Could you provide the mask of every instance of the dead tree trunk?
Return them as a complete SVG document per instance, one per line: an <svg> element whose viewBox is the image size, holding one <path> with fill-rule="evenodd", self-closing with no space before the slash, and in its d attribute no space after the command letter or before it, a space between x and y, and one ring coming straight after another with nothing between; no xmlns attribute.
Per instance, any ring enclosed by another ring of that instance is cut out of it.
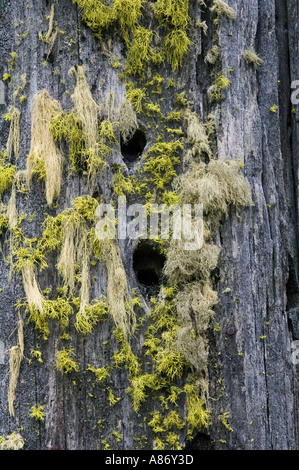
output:
<svg viewBox="0 0 299 470"><path fill-rule="evenodd" d="M298 450L298 386L295 349L298 332L298 94L298 0L205 0L140 1L44 0L8 3L0 0L0 27L1 73L0 102L1 150L0 187L1 197L0 228L2 236L0 314L0 432L2 448L49 449L243 449ZM96 207L104 202L119 210L119 196L126 197L127 204L203 204L205 245L196 251L184 250L172 240L134 239L130 230L134 213L126 214L126 236L102 241L97 234Z"/></svg>

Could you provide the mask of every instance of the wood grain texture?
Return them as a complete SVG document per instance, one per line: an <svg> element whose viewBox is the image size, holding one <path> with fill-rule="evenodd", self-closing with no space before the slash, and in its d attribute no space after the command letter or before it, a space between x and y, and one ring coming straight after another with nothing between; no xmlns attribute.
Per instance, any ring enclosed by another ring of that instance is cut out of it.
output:
<svg viewBox="0 0 299 470"><path fill-rule="evenodd" d="M219 296L212 327L220 324L220 332L211 328L209 334L209 391L212 422L207 432L198 434L192 442L186 444L186 430L180 434L181 444L190 449L240 449L298 450L298 377L296 367L291 361L291 345L296 337L294 325L299 314L288 315L289 310L299 308L298 267L298 200L299 109L290 102L292 80L299 80L298 47L299 0L230 0L230 4L237 12L236 20L221 20L217 32L213 25L209 8L212 2L207 0L204 8L195 0L190 0L192 46L176 78L178 89L185 92L200 117L204 120L211 110L207 92L211 82L212 66L205 64L204 58L216 36L221 49L222 70L230 70L231 85L226 92L226 97L216 108L217 152L220 159L241 159L244 163L244 172L252 189L254 207L239 210L231 209L217 235L217 243L221 250L218 266L214 279ZM116 449L138 449L141 444L134 439L141 433L148 438L144 448L153 448L153 434L140 415L133 411L126 389L129 385L126 371L122 368L113 370L110 377L114 392L121 399L112 410L109 406L105 389L93 386L89 373L82 373L73 386L74 377L62 376L55 368L55 351L63 346L58 325L52 322L48 341L43 340L31 324L25 324L25 359L22 363L15 404L15 418L9 416L7 397L9 378L9 354L0 366L0 435L5 436L21 428L28 449L51 449L55 445L62 449L95 449L117 429L122 435L121 442L112 441ZM117 106L124 100L125 85L119 78L119 71L109 66L103 47L81 20L80 12L71 0L58 0L54 19L61 31L54 45L50 61L45 62L49 46L39 40L39 31L47 31L51 3L47 0L38 0L34 3L0 1L0 76L7 72L10 51L16 50L18 54L13 75L15 85L23 72L27 74L26 100L21 104L21 156L17 163L24 170L30 146L32 99L37 91L46 88L53 99L57 99L65 110L72 108L68 91L73 91L74 82L67 72L76 64L84 65L94 99L100 101L114 90ZM8 351L16 342L18 318L15 303L24 296L21 278L15 274L9 282L9 266L4 259L9 250L8 233L2 235L2 254L0 258L0 339ZM109 365L115 349L115 339L112 335L112 319L96 326L93 335L85 337L74 333L72 343L82 370L86 371L88 364L96 362L101 366ZM35 181L28 198L18 194L18 211L37 215L26 228L33 238L38 234L43 220L44 192L41 184ZM67 209L74 197L86 193L83 179L69 176L65 170L59 209ZM0 148L5 147L10 126L2 117L11 103L12 87L5 83L5 104L0 104ZM132 267L132 243L126 239L120 246L131 289L138 285ZM96 298L106 291L107 283L105 267L94 267L91 274L97 278L91 295ZM264 62L257 71L243 60L243 52L252 45ZM39 273L41 289L58 285L57 271L53 269ZM44 404L46 412L45 423L34 422L29 416L31 407L37 403ZM98 180L99 189L109 198L112 190L111 174ZM133 344L134 351L146 369L141 336ZM111 53L124 57L124 45L112 37ZM43 363L29 362L31 350L42 350ZM175 98L170 90L163 103L165 113L170 110ZM195 24L199 17L204 18L209 28L206 36ZM229 413L228 421L233 431L228 430L221 419L224 413ZM148 147L153 140L153 134L147 132ZM99 428L99 418L105 422L105 430ZM113 157L115 163L122 161L117 152ZM147 413L154 410L149 402L146 406ZM269 110L275 104L279 107L276 113ZM3 200L7 203L10 195L5 193ZM233 334L228 334L228 327L234 328Z"/></svg>

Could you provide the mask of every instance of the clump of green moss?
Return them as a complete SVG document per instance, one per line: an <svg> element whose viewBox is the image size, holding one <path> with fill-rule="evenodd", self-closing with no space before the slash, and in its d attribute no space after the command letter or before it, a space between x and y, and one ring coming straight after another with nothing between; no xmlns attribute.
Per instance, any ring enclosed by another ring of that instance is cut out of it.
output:
<svg viewBox="0 0 299 470"><path fill-rule="evenodd" d="M223 99L224 99L224 91L228 89L231 85L232 82L228 79L224 73L220 74L221 73L217 73L217 78L214 84L209 88L208 93L209 97L211 101L219 101Z"/></svg>
<svg viewBox="0 0 299 470"><path fill-rule="evenodd" d="M128 51L127 58L127 65L126 70L128 74L137 75L143 75L145 67L149 61L150 57L152 53L151 44L153 36L153 31L140 26L134 30L134 39L131 46Z"/></svg>
<svg viewBox="0 0 299 470"><path fill-rule="evenodd" d="M44 407L43 405L33 405L33 408L32 406L30 414L29 416L34 419L38 421L44 421L45 418Z"/></svg>
<svg viewBox="0 0 299 470"><path fill-rule="evenodd" d="M52 118L50 125L50 130L56 142L58 142L64 138L69 145L69 162L71 171L77 171L82 168L84 159L85 149L85 136L80 118L75 113L71 112L69 113L61 112Z"/></svg>
<svg viewBox="0 0 299 470"><path fill-rule="evenodd" d="M109 368L105 367L96 368L92 366L89 363L87 370L90 371L95 374L96 378L98 383L102 384L109 376Z"/></svg>
<svg viewBox="0 0 299 470"><path fill-rule="evenodd" d="M11 188L13 182L16 175L16 166L12 164L9 160L6 152L0 152L0 198L4 192Z"/></svg>
<svg viewBox="0 0 299 470"><path fill-rule="evenodd" d="M175 169L179 162L179 152L183 147L181 140L172 140L168 142L161 142L159 141L149 148L144 158L144 171L148 174L147 181L155 188L162 191L166 189L166 188L176 175L176 171Z"/></svg>
<svg viewBox="0 0 299 470"><path fill-rule="evenodd" d="M68 349L64 348L60 351L57 351L56 363L55 364L57 369L66 374L73 372L78 372L79 370L79 366L77 362L75 360L76 356L72 347Z"/></svg>
<svg viewBox="0 0 299 470"><path fill-rule="evenodd" d="M203 429L207 428L210 422L210 414L206 407L204 402L199 396L198 392L194 384L186 384L184 388L187 398L187 419L189 427L188 434L190 435L197 429Z"/></svg>
<svg viewBox="0 0 299 470"><path fill-rule="evenodd" d="M189 0L176 0L172 1L164 0L158 0L156 6L155 12L160 26L169 28L169 31L166 35L163 46L169 63L174 71L181 66L183 58L191 45L191 41L188 36L187 30L188 30L190 20L189 13Z"/></svg>

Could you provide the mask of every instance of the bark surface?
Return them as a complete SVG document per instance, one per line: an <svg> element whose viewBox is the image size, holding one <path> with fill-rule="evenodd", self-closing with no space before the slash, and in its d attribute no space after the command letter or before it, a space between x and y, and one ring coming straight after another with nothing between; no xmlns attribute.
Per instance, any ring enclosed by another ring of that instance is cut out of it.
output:
<svg viewBox="0 0 299 470"><path fill-rule="evenodd" d="M195 430L193 440L188 441L186 427L178 431L181 448L193 449L298 450L298 372L291 359L293 341L299 340L298 231L298 203L299 107L291 102L292 82L299 79L299 0L232 0L228 3L237 11L236 19L221 18L218 27L214 24L210 9L212 2L208 0L202 5L196 0L189 1L191 47L184 57L182 67L174 74L166 66L163 77L174 77L177 92L183 92L203 122L212 110L207 91L212 84L214 65L204 61L215 40L221 48L219 69L227 73L231 84L225 91L225 98L215 106L216 124L216 149L219 159L244 161L243 171L250 184L254 206L239 210L232 207L217 232L217 244L221 251L213 279L219 298L209 332L209 403L211 422L207 429ZM109 445L111 449L154 449L156 435L143 417L158 409L150 399L135 413L127 390L130 385L126 367L114 368L112 358L117 346L113 333L112 318L98 324L90 335L83 336L73 329L71 343L82 373L78 375L63 374L55 367L56 353L64 346L59 325L52 320L48 341L43 339L23 312L25 349L16 391L15 416L10 416L7 399L9 383L9 350L17 343L18 313L16 303L25 296L21 275L9 272L9 229L2 232L0 312L0 341L5 353L0 364L0 437L19 432L25 440L25 449L102 449ZM30 149L32 104L34 95L45 87L65 111L72 108L69 93L73 93L74 82L68 71L75 65L85 65L88 83L94 99L99 102L114 90L116 107L125 100L125 82L119 78L119 68L111 66L113 57L125 57L125 45L114 30L99 41L84 22L79 7L70 0L59 0L55 5L55 23L60 31L49 56L49 45L39 39L39 31L47 32L51 3L47 0L12 2L0 1L0 76L8 72L14 81L5 80L5 103L0 105L0 148L5 149L9 133L9 122L2 118L12 103L12 91L26 72L28 81L23 93L27 98L18 105L21 111L20 136L21 156L11 161L24 171ZM39 236L44 218L45 199L43 184L35 176L29 194L17 193L17 212L29 214L25 223L28 238ZM65 168L61 195L57 207L46 211L54 216L70 206L74 197L86 194L85 175L71 176ZM140 287L133 268L133 243L127 239L120 243L121 254L131 290ZM99 298L107 289L107 269L102 264L91 267L91 275L96 277L92 290L92 298ZM49 264L54 268L39 272L38 278L42 289L58 287L59 281L54 255ZM86 372L89 364L112 367L108 386L95 385L91 373ZM144 339L142 329L131 345L143 368L147 371L147 358L142 348ZM112 189L112 171L98 178L98 188L108 199ZM244 61L243 54L252 45L263 62L257 69ZM174 91L169 87L163 96L163 111L167 114L175 100ZM45 414L43 422L30 417L32 406L42 404ZM107 398L109 387L119 400L112 407ZM146 135L148 149L154 140L154 130L147 128ZM147 117L140 112L138 124L146 130ZM178 402L181 416L187 413L184 399ZM123 162L118 151L111 156L115 164ZM17 52L14 68L10 69L11 51ZM206 20L207 34L195 23ZM43 362L39 362L31 351L41 351ZM10 199L10 190L1 197L6 205ZM149 2L145 2L145 11L151 11ZM147 22L154 21L149 13ZM276 104L275 112L269 110Z"/></svg>

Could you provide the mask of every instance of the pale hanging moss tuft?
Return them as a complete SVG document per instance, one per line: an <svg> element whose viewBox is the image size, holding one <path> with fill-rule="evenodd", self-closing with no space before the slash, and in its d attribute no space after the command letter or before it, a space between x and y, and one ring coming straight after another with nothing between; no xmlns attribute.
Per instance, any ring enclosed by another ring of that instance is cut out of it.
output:
<svg viewBox="0 0 299 470"><path fill-rule="evenodd" d="M43 303L44 299L37 281L36 276L33 265L30 261L24 261L22 268L22 274L23 284L26 296L31 313L36 312L43 316L44 312Z"/></svg>
<svg viewBox="0 0 299 470"><path fill-rule="evenodd" d="M49 48L47 56L47 60L48 59L51 52L52 52L59 30L57 26L54 32L53 31L54 24L55 8L55 4L54 2L51 6L49 18L49 24L48 31L46 34L41 32L39 34L39 39L44 42L48 44L49 44Z"/></svg>
<svg viewBox="0 0 299 470"><path fill-rule="evenodd" d="M18 433L13 432L13 433L0 440L0 450L14 450L12 451L24 449L23 448L25 443L24 440L20 434Z"/></svg>
<svg viewBox="0 0 299 470"><path fill-rule="evenodd" d="M74 212L67 217L64 218L63 223L63 240L58 263L57 267L63 279L65 285L68 289L70 293L73 293L75 288L76 266L81 266L83 257L82 253L82 249L84 245L84 239L87 233L86 225L83 219Z"/></svg>
<svg viewBox="0 0 299 470"><path fill-rule="evenodd" d="M260 65L264 62L258 55L253 48L254 47L251 47L244 51L243 55L244 59L248 64L252 64L256 70L257 70Z"/></svg>
<svg viewBox="0 0 299 470"><path fill-rule="evenodd" d="M186 250L184 244L184 240L178 240L172 239L167 254L167 259L164 268L165 275L169 278L172 283L183 283L191 281L197 278L208 279L212 270L216 268L220 251L220 249L214 244L205 242L201 248L196 250Z"/></svg>
<svg viewBox="0 0 299 470"><path fill-rule="evenodd" d="M221 17L224 16L230 19L235 19L237 15L236 11L226 3L222 0L213 0L213 3L211 8L210 9L213 14L216 15L216 19L214 20L215 24L218 24Z"/></svg>
<svg viewBox="0 0 299 470"><path fill-rule="evenodd" d="M179 291L175 299L176 308L178 316L178 328L175 335L175 347L182 353L185 358L194 368L199 373L205 372L201 379L201 386L202 396L207 400L208 390L208 343L205 336L207 330L214 315L213 307L217 304L218 300L217 292L213 290L209 281L194 281L184 285L183 289Z"/></svg>
<svg viewBox="0 0 299 470"><path fill-rule="evenodd" d="M21 363L23 359L24 355L24 343L23 320L19 314L18 333L18 345L14 346L9 350L10 356L9 364L10 368L10 376L8 392L8 398L9 412L11 416L15 416L14 407L15 395L20 369Z"/></svg>
<svg viewBox="0 0 299 470"><path fill-rule="evenodd" d="M19 158L20 154L20 116L21 114L19 109L14 106L11 106L8 113L4 115L6 120L10 121L10 129L6 147L7 156L10 161L13 151L16 158Z"/></svg>
<svg viewBox="0 0 299 470"><path fill-rule="evenodd" d="M120 106L119 115L119 130L124 143L128 142L132 137L137 129L138 125L137 121L137 117L132 105L129 100L125 100Z"/></svg>
<svg viewBox="0 0 299 470"><path fill-rule="evenodd" d="M191 147L185 152L184 158L185 163L192 163L190 162L201 160L203 156L208 156L208 158L212 158L212 152L209 139L208 133L205 125L200 120L197 114L187 109L185 112L185 118L187 125L187 133L186 144Z"/></svg>
<svg viewBox="0 0 299 470"><path fill-rule="evenodd" d="M10 199L7 206L7 215L9 223L9 229L12 231L15 227L18 221L18 213L16 205L16 187L15 182L12 187L12 190Z"/></svg>
<svg viewBox="0 0 299 470"><path fill-rule="evenodd" d="M131 336L135 329L136 325L136 317L133 306L130 303L130 294L126 274L121 257L120 249L116 239L105 239L100 242L102 253L102 259L107 269L108 275L108 281L107 294L109 306L109 312L117 326L121 328L124 333L125 337Z"/></svg>
<svg viewBox="0 0 299 470"><path fill-rule="evenodd" d="M63 158L61 153L58 148L50 131L50 126L52 119L56 117L60 112L60 107L57 101L51 99L48 91L44 89L35 95L33 106L31 133L31 146L27 162L26 173L28 186L30 189L32 178L34 173L40 173L40 177L45 180L45 188L47 204L51 207L55 199L59 197L61 189L63 165Z"/></svg>
<svg viewBox="0 0 299 470"><path fill-rule="evenodd" d="M174 183L174 187L177 191L181 199L186 203L194 203L203 204L203 208L204 214L209 214L209 220L216 224L222 216L227 214L229 205L232 204L237 207L242 206L252 206L251 188L241 171L239 163L234 161L211 160L207 165L202 162L191 166L191 169L184 174L177 177Z"/></svg>
<svg viewBox="0 0 299 470"><path fill-rule="evenodd" d="M206 62L204 63L209 63L213 65L214 65L221 56L221 49L218 45L214 45L208 52L204 60Z"/></svg>
<svg viewBox="0 0 299 470"><path fill-rule="evenodd" d="M88 84L86 78L84 65L70 68L69 74L75 76L76 83L73 95L71 96L74 106L74 110L82 122L85 139L86 150L96 149L99 129L98 124L98 120L100 113L100 106L94 101Z"/></svg>

